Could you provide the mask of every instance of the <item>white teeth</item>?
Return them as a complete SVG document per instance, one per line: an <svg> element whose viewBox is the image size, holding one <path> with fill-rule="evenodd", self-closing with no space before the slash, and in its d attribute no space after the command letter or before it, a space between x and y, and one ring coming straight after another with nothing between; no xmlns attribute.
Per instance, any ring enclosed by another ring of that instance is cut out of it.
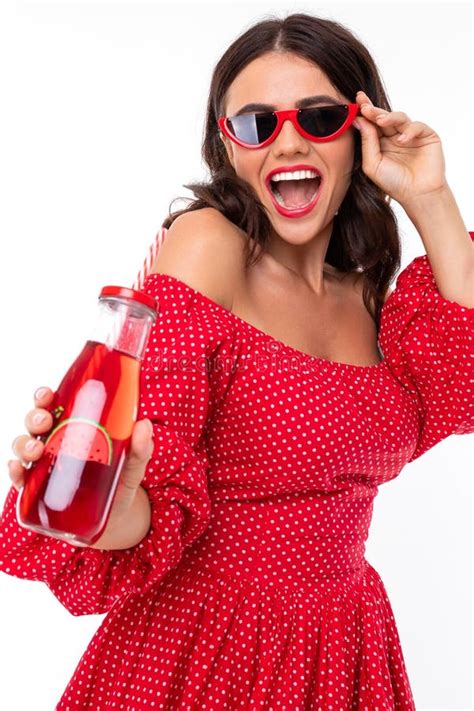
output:
<svg viewBox="0 0 474 711"><path fill-rule="evenodd" d="M282 197L277 188L274 188L273 192L277 201L280 205L285 206L285 204Z"/></svg>
<svg viewBox="0 0 474 711"><path fill-rule="evenodd" d="M271 180L276 182L282 180L294 180L320 177L319 173L315 171L311 170L303 170L301 171L285 171L272 175Z"/></svg>

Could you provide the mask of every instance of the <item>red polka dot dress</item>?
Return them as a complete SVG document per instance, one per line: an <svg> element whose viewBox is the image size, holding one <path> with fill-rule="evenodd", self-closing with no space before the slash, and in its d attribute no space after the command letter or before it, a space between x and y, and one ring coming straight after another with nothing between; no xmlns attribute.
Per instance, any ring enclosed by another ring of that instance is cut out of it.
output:
<svg viewBox="0 0 474 711"><path fill-rule="evenodd" d="M12 486L5 501L1 526L0 569L8 574L45 583L72 615L107 613L78 664L55 709L200 710L374 711L415 708L393 612L381 578L364 556L377 487L398 476L404 466L450 435L474 432L473 391L473 310L440 296L427 255L416 257L399 275L395 289L383 306L379 338L383 360L377 365L361 366L323 360L282 343L171 275L149 274L143 290L159 300L160 314L153 328L142 366L139 418L149 417L154 422L154 451L143 482L152 503L151 530L134 548L113 551L79 548L18 526L15 518L16 491Z"/></svg>

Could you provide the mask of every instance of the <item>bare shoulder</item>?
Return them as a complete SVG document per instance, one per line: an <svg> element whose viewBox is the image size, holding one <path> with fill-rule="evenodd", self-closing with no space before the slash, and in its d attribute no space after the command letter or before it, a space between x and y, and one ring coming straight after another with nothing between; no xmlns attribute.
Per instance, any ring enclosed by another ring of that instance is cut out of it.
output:
<svg viewBox="0 0 474 711"><path fill-rule="evenodd" d="M152 266L151 272L166 274L174 276L223 306L231 309L236 288L241 279L244 268L244 255L245 233L214 208L203 208L197 210L186 212L177 217L169 227L166 237Z"/></svg>

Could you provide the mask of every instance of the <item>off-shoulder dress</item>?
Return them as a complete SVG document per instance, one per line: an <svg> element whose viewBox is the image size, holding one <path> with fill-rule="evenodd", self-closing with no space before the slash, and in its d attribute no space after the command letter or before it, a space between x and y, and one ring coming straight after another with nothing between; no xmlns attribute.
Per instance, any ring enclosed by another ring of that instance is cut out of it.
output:
<svg viewBox="0 0 474 711"><path fill-rule="evenodd" d="M12 486L4 504L0 530L0 570L12 576L44 582L71 615L107 613L80 660L55 709L197 710L284 709L288 711L411 710L415 707L393 612L381 577L363 555L378 486L397 477L406 465L449 436L474 432L473 380L474 370L474 310L440 296L427 255L415 257L399 275L395 288L383 306L379 334L382 362L366 366L330 361L300 351L272 337L174 276L151 273L142 290L158 299L159 309L142 365L139 418L150 417L154 428L154 452L143 482L152 503L152 521L148 534L132 549L109 551L77 547L19 527L15 515L17 492Z"/></svg>

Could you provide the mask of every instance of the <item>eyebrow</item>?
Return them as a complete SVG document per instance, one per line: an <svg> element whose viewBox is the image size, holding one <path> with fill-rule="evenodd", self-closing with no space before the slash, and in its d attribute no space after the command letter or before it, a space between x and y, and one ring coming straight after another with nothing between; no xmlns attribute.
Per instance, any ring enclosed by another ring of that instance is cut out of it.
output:
<svg viewBox="0 0 474 711"><path fill-rule="evenodd" d="M335 105L339 105L344 103L343 101L329 95L315 95L300 99L296 103L296 108L304 108L320 103ZM257 111L272 111L276 110L276 106L262 103L248 103L239 109L233 116L237 116L243 113Z"/></svg>

